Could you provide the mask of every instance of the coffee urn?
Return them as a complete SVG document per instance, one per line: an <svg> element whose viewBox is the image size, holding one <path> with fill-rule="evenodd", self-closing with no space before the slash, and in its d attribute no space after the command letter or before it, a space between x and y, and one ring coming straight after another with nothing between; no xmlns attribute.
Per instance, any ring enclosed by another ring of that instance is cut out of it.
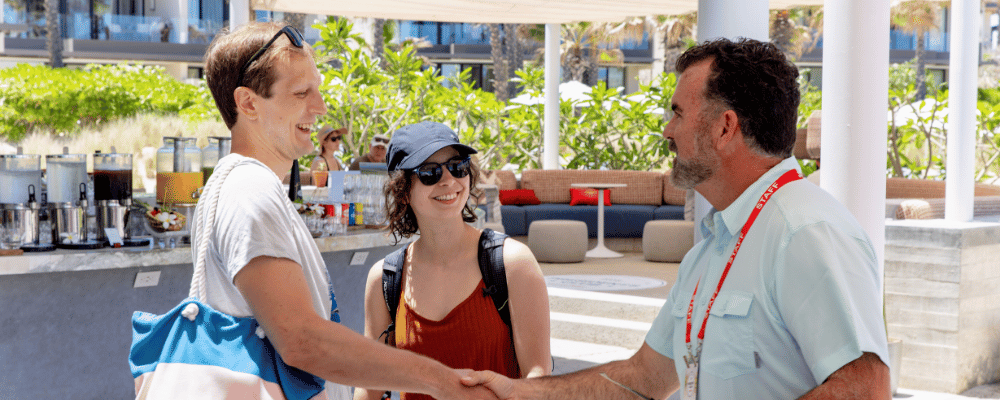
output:
<svg viewBox="0 0 1000 400"><path fill-rule="evenodd" d="M16 154L0 155L0 189L0 222L5 229L12 229L20 234L20 248L25 251L43 251L54 250L53 246L39 243L40 199L42 184L42 173L40 165L41 155L23 155L23 149L19 147Z"/></svg>
<svg viewBox="0 0 1000 400"><path fill-rule="evenodd" d="M106 230L116 231L124 246L145 246L149 244L149 238L132 238L133 230L129 225L129 213L132 208L133 175L132 166L132 154L117 153L113 146L110 153L94 153L94 197L97 207L97 219L99 238L105 245L111 245L110 239Z"/></svg>

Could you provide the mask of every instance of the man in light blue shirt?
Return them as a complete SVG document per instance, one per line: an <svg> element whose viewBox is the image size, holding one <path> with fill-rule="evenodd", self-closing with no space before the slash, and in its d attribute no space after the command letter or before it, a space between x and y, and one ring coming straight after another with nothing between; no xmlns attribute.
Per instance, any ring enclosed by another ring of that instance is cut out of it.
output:
<svg viewBox="0 0 1000 400"><path fill-rule="evenodd" d="M872 244L851 214L826 192L801 178L796 160L792 157L798 100L797 71L774 45L746 39L737 42L721 39L690 48L676 63L680 76L671 104L674 114L664 132L677 156L670 176L675 186L695 189L714 206L699 228L703 240L688 252L679 268L678 279L639 351L632 358L557 377L514 381L484 371L463 379L465 384L484 384L504 399L606 399L663 398L679 389L682 398L723 399L785 399L890 398L886 337L881 308L881 281Z"/></svg>

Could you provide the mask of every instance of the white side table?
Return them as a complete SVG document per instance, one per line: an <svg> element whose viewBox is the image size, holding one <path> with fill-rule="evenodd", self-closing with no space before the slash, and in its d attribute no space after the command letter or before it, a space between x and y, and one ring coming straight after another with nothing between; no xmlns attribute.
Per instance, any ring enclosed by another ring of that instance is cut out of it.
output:
<svg viewBox="0 0 1000 400"><path fill-rule="evenodd" d="M607 248L604 244L604 203L605 190L613 188L619 188L626 187L626 184L606 183L575 183L570 186L581 188L592 188L598 190L598 231L597 236L598 240L597 245L586 253L586 257L595 258L614 258L624 256Z"/></svg>

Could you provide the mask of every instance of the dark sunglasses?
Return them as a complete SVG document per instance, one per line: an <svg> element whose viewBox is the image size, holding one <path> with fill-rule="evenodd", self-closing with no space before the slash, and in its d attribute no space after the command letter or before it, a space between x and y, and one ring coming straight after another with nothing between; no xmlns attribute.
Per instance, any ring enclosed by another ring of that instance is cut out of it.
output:
<svg viewBox="0 0 1000 400"><path fill-rule="evenodd" d="M466 177L470 173L471 165L471 160L468 156L464 158L454 158L442 164L430 162L421 165L414 169L414 171L421 183L427 186L433 185L439 182L443 175L443 169L447 169L452 176L457 179Z"/></svg>
<svg viewBox="0 0 1000 400"><path fill-rule="evenodd" d="M389 144L389 139L377 138L373 138L374 142L379 143Z"/></svg>
<svg viewBox="0 0 1000 400"><path fill-rule="evenodd" d="M289 26L285 26L280 30L246 62L240 72L238 82L242 86L245 73L252 63L262 56L267 50L282 34L286 35L292 44L293 45L298 48L303 48L303 43L304 41L301 34L293 27Z"/></svg>
<svg viewBox="0 0 1000 400"><path fill-rule="evenodd" d="M329 141L334 142L341 140L341 136L330 136L328 139Z"/></svg>

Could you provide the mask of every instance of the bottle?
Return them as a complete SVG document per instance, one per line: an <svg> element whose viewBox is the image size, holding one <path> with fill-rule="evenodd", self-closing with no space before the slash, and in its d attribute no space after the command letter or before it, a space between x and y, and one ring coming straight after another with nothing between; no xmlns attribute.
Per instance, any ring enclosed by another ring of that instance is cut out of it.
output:
<svg viewBox="0 0 1000 400"><path fill-rule="evenodd" d="M300 185L299 166L297 158L293 162L290 174L289 189L289 197L290 201L295 202L302 199L301 184Z"/></svg>

